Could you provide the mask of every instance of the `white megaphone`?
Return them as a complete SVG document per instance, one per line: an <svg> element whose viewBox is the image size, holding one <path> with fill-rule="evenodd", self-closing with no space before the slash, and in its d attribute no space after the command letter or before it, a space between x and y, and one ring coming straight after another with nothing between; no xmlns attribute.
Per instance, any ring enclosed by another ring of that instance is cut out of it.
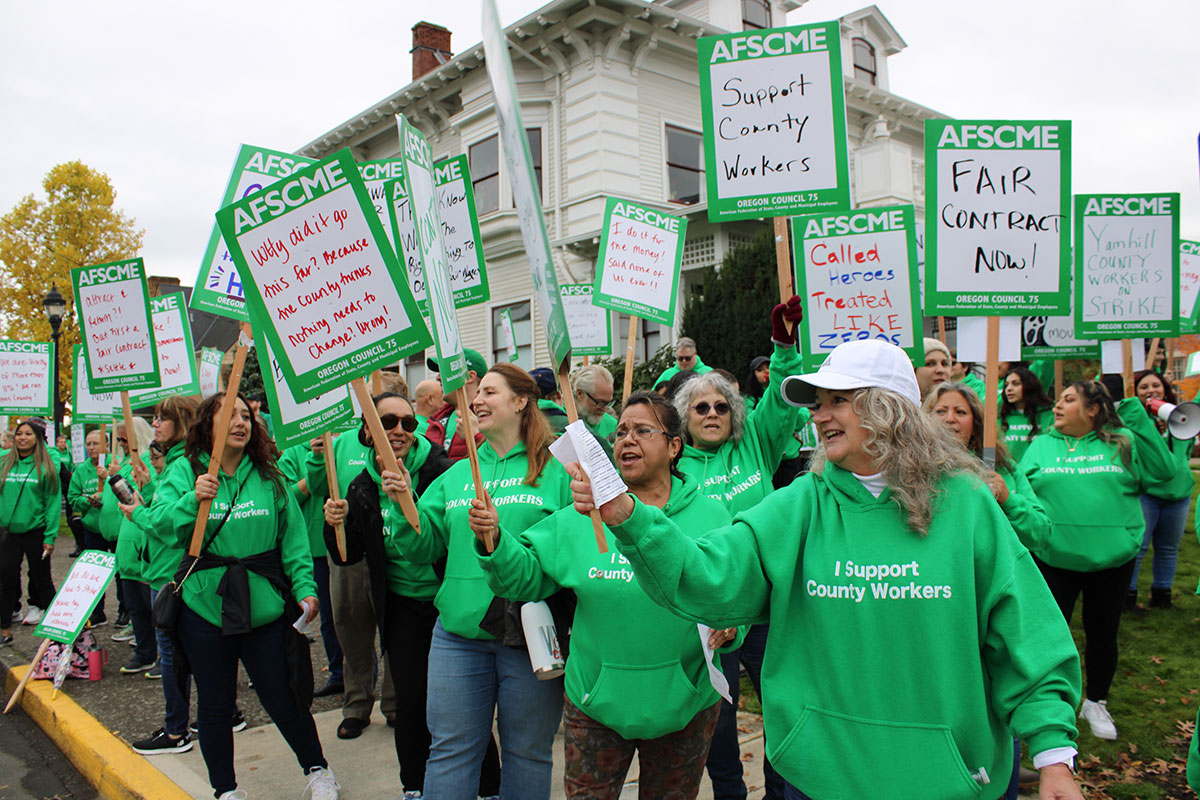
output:
<svg viewBox="0 0 1200 800"><path fill-rule="evenodd" d="M1147 406L1149 411L1167 424L1168 430L1172 437L1183 440L1190 439L1200 434L1200 405L1193 402L1186 402L1176 405L1171 404L1161 399L1153 398L1148 401Z"/></svg>

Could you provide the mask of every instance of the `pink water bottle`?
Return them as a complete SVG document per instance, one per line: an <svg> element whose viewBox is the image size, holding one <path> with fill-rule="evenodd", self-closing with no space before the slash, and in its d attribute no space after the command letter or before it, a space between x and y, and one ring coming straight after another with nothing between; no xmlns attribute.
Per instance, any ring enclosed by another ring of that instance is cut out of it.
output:
<svg viewBox="0 0 1200 800"><path fill-rule="evenodd" d="M89 681L99 681L102 677L102 667L106 659L106 651L100 649L94 640L87 654L88 658L88 677Z"/></svg>

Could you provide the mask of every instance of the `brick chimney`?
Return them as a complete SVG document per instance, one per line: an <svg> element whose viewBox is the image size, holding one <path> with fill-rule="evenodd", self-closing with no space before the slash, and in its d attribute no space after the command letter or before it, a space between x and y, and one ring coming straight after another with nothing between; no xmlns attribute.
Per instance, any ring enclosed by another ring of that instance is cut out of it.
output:
<svg viewBox="0 0 1200 800"><path fill-rule="evenodd" d="M446 28L427 22L421 21L412 28L413 37L412 58L412 80L416 81L422 76L440 66L451 58L451 32Z"/></svg>

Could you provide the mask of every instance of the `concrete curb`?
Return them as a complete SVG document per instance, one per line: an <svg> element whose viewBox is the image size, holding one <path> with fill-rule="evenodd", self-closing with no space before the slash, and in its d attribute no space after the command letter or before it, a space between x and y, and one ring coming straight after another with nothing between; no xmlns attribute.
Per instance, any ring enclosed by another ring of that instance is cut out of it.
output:
<svg viewBox="0 0 1200 800"><path fill-rule="evenodd" d="M52 686L49 681L30 681L25 688L19 705L106 800L192 800L190 796L117 737L63 692L51 702ZM7 668L5 695L6 702L30 665Z"/></svg>

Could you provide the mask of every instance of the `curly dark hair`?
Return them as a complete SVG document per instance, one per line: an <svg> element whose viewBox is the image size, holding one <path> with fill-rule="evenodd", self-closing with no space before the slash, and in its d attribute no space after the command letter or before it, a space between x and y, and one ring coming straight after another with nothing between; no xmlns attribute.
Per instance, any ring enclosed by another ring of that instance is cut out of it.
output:
<svg viewBox="0 0 1200 800"><path fill-rule="evenodd" d="M632 393L623 405L622 414L630 408L637 405L648 405L652 414L658 421L667 435L669 439L679 439L681 443L680 450L671 461L670 468L670 474L682 480L684 475L676 468L683 452L683 424L680 416L674 405L656 392L643 390Z"/></svg>
<svg viewBox="0 0 1200 800"><path fill-rule="evenodd" d="M1128 468L1131 458L1131 440L1117 429L1125 427L1117 413L1113 399L1105 385L1097 381L1082 380L1071 383L1068 388L1076 389L1085 410L1097 409L1097 414L1093 422L1096 435L1102 441L1116 447L1124 465Z"/></svg>
<svg viewBox="0 0 1200 800"><path fill-rule="evenodd" d="M1003 400L1000 411L1001 428L1008 430L1007 418L1011 415L1021 413L1028 419L1031 425L1031 430L1027 437L1028 442L1041 433L1037 417L1042 413L1053 408L1054 404L1047 395L1040 379L1026 367L1020 366L1010 368L1005 378L1006 383L1008 375L1016 375L1020 380L1023 392L1022 406L1011 404L1002 393Z"/></svg>
<svg viewBox="0 0 1200 800"><path fill-rule="evenodd" d="M250 416L250 434L244 453L263 478L271 481L281 494L284 490L283 477L277 466L279 451L249 405L247 398L239 391L237 397L245 404ZM224 393L218 393L203 401L197 410L187 435L185 453L196 476L206 471L206 466L200 460L201 454L211 455L213 450L213 427L215 418L220 408Z"/></svg>

